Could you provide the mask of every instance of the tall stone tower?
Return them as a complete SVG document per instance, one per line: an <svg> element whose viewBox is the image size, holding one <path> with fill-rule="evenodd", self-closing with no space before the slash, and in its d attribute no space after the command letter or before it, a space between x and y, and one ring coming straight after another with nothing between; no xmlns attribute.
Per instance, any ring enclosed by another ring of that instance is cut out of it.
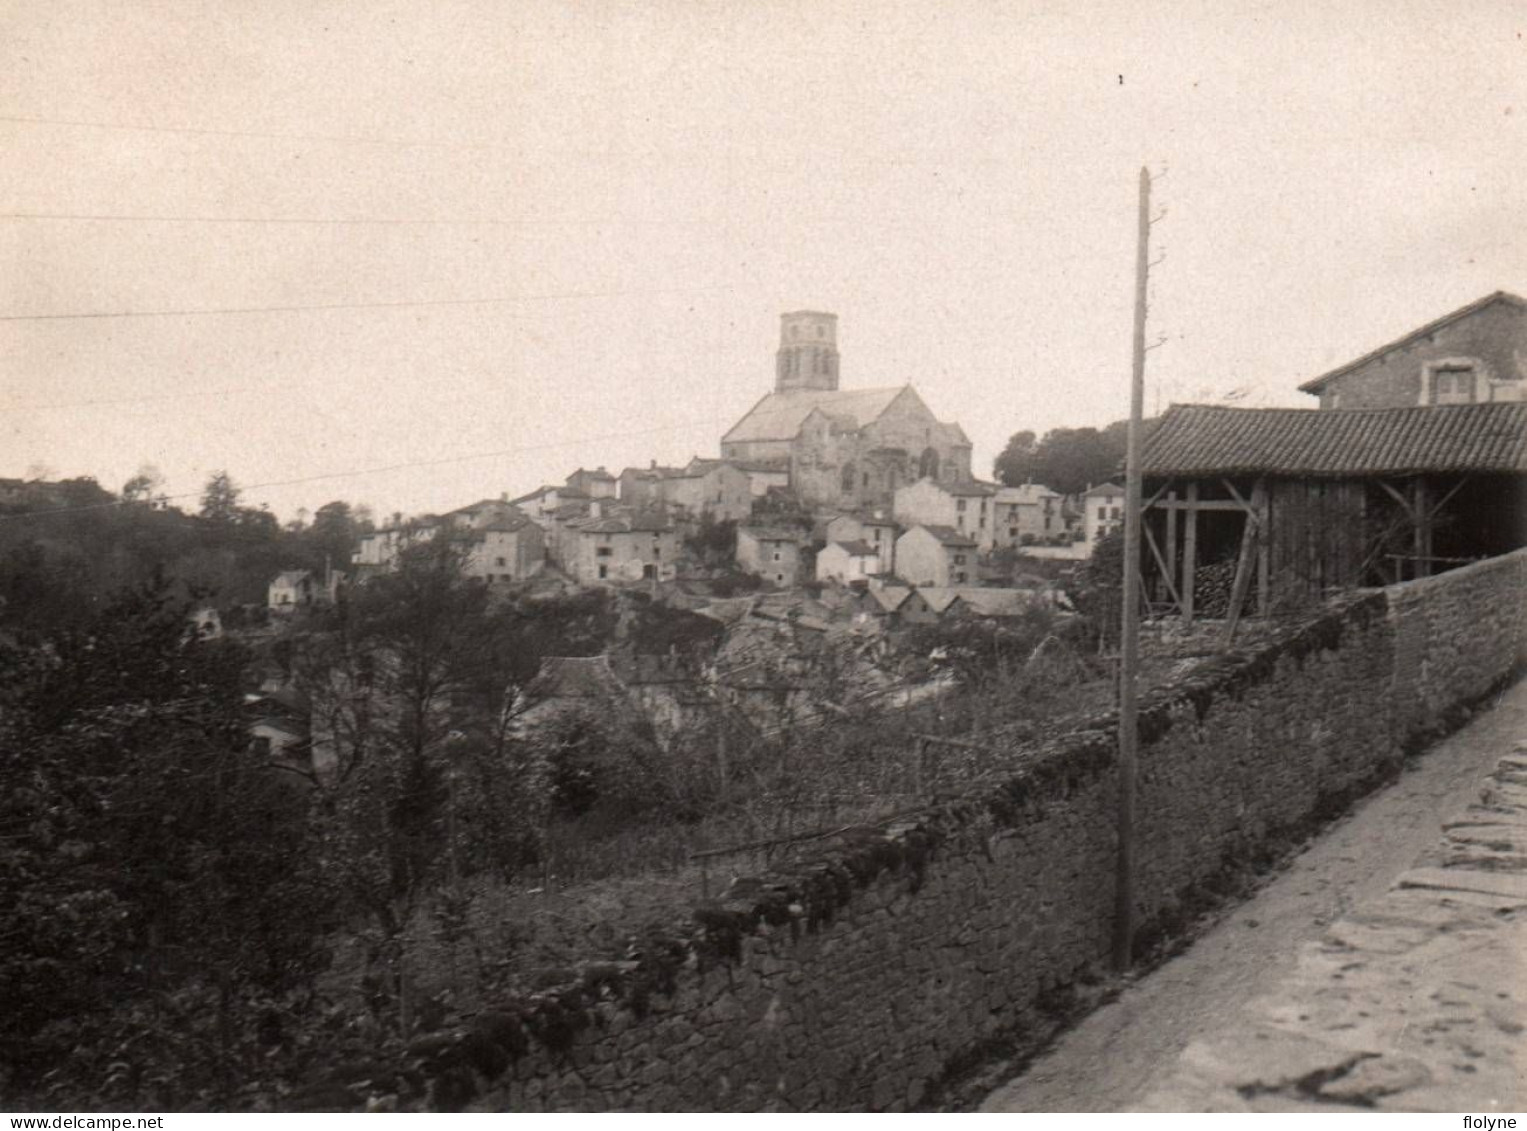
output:
<svg viewBox="0 0 1527 1131"><path fill-rule="evenodd" d="M798 311L782 314L780 343L776 357L776 393L785 393L803 390L837 391L839 379L839 358L836 342L836 314L810 311Z"/></svg>

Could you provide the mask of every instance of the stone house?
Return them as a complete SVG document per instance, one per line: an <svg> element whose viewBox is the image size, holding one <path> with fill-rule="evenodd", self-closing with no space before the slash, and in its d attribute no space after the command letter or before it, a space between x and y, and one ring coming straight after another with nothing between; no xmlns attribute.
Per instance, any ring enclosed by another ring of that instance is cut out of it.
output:
<svg viewBox="0 0 1527 1131"><path fill-rule="evenodd" d="M737 528L736 562L738 567L776 585L790 587L799 584L801 578L803 555L806 538L801 531L787 527L771 527L752 525L742 525Z"/></svg>
<svg viewBox="0 0 1527 1131"><path fill-rule="evenodd" d="M916 525L896 540L896 575L915 586L951 587L968 583L975 577L978 545L976 541L947 526L930 526Z"/></svg>
<svg viewBox="0 0 1527 1131"><path fill-rule="evenodd" d="M626 468L620 476L621 501L632 505L661 508L692 518L707 516L719 521L745 519L751 512L753 496L751 483L748 474L726 461L695 457L685 468L661 467L654 462L648 469Z"/></svg>
<svg viewBox="0 0 1527 1131"><path fill-rule="evenodd" d="M806 310L782 315L780 344L776 354L776 387L721 438L721 457L745 466L788 472L790 488L807 504L849 509L869 503L887 503L897 487L926 475L951 482L970 478L971 442L957 423L938 421L911 385L851 390L840 390L836 315Z"/></svg>
<svg viewBox="0 0 1527 1131"><path fill-rule="evenodd" d="M1035 483L1015 487L998 486L992 501L994 543L996 547L1012 547L1044 540L1067 532L1062 509L1062 495Z"/></svg>
<svg viewBox="0 0 1527 1131"><path fill-rule="evenodd" d="M555 515L569 506L587 507L590 500L588 494L563 486L548 485L512 500L513 504L544 529L548 529L555 524Z"/></svg>
<svg viewBox="0 0 1527 1131"><path fill-rule="evenodd" d="M515 514L473 529L464 535L467 551L463 570L468 576L482 578L490 582L507 582L527 579L540 570L545 562L545 536L541 528L523 514Z"/></svg>
<svg viewBox="0 0 1527 1131"><path fill-rule="evenodd" d="M817 581L836 581L843 584L862 583L882 569L879 555L874 547L862 541L831 541L817 554L815 572Z"/></svg>
<svg viewBox="0 0 1527 1131"><path fill-rule="evenodd" d="M619 500L624 504L644 508L655 508L666 507L667 501L665 485L669 477L681 474L681 469L669 466L660 466L654 461L646 468L628 467L621 472L618 481Z"/></svg>
<svg viewBox="0 0 1527 1131"><path fill-rule="evenodd" d="M1527 390L1527 300L1499 290L1431 322L1356 359L1300 385L1300 390L1319 397L1320 409L1364 409L1522 401Z"/></svg>
<svg viewBox="0 0 1527 1131"><path fill-rule="evenodd" d="M880 560L880 571L888 573L894 571L894 551L896 538L900 529L887 507L836 515L825 526L824 537L827 542L849 542L862 541L874 549Z"/></svg>
<svg viewBox="0 0 1527 1131"><path fill-rule="evenodd" d="M1083 496L1083 516L1084 544L1089 555L1100 540L1112 531L1122 526L1125 502L1125 488L1109 481L1090 488Z"/></svg>
<svg viewBox="0 0 1527 1131"><path fill-rule="evenodd" d="M590 585L647 580L671 580L675 575L681 544L680 536L666 516L656 511L631 509L620 507L607 508L597 503L588 517L568 523L563 534L564 557L560 565L577 583Z"/></svg>
<svg viewBox="0 0 1527 1131"><path fill-rule="evenodd" d="M618 483L615 477L602 466L592 471L580 468L566 478L565 485L568 490L592 499L614 499L618 492Z"/></svg>
<svg viewBox="0 0 1527 1131"><path fill-rule="evenodd" d="M269 583L267 602L269 608L274 612L288 613L313 604L321 587L310 570L288 570L280 573Z"/></svg>
<svg viewBox="0 0 1527 1131"><path fill-rule="evenodd" d="M742 521L751 514L753 495L751 481L747 473L727 461L695 457L684 470L667 480L667 503L692 517L708 516L718 521Z"/></svg>
<svg viewBox="0 0 1527 1131"><path fill-rule="evenodd" d="M969 479L945 483L927 477L895 491L893 515L905 528L917 525L946 527L975 540L981 552L992 550L995 540L995 524L993 520L993 505L997 488L992 485Z"/></svg>
<svg viewBox="0 0 1527 1131"><path fill-rule="evenodd" d="M443 521L454 529L471 530L481 529L493 523L524 517L524 512L505 496L498 499L486 499L452 511L443 516Z"/></svg>

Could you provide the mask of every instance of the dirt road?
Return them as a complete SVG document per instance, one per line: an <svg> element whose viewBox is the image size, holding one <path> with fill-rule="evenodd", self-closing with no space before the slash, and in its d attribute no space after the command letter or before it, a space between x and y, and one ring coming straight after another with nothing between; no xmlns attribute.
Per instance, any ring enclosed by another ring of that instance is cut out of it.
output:
<svg viewBox="0 0 1527 1131"><path fill-rule="evenodd" d="M1482 780L1527 732L1527 684L1526 680L1507 691L1493 707L1421 757L1398 781L1372 796L1322 834L1282 873L1208 932L1191 949L1129 987L1118 1000L1088 1016L1021 1075L992 1092L981 1107L986 1111L1118 1111L1139 1108L1177 1071L1179 1058L1192 1041L1234 1022L1247 1006L1291 980L1303 945L1320 939L1327 927L1356 906L1382 898L1411 865L1436 852L1443 820L1478 798Z"/></svg>

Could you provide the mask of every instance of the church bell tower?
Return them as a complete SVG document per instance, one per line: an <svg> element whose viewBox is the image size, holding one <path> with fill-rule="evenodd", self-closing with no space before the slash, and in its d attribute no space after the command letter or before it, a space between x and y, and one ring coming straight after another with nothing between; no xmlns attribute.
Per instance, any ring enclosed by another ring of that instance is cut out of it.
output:
<svg viewBox="0 0 1527 1131"><path fill-rule="evenodd" d="M776 393L785 393L805 390L837 391L839 378L839 357L836 342L836 314L811 311L798 311L782 314L780 343L776 356Z"/></svg>

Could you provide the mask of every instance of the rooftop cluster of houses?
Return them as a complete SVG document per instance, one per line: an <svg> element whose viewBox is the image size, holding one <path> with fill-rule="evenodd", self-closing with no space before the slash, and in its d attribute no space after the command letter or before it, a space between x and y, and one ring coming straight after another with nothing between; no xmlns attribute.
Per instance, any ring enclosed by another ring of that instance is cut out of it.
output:
<svg viewBox="0 0 1527 1131"><path fill-rule="evenodd" d="M506 496L364 535L352 559L357 578L392 566L405 545L446 532L467 542L466 571L492 582L521 582L549 573L581 586L672 580L700 561L683 557L685 536L707 522L738 523L734 566L780 588L811 581L951 587L980 585L979 561L1001 548L1041 546L1053 556L1080 557L1121 518L1123 489L1105 484L1084 500L1069 501L1042 486L1001 487L972 477L969 442L959 425L937 420L912 386L839 390L835 315L806 311L783 314L774 388L721 439L721 458L693 457L686 466L628 467L617 476L603 468L576 470L563 481L517 497ZM272 603L296 600L289 578L272 589Z"/></svg>
<svg viewBox="0 0 1527 1131"><path fill-rule="evenodd" d="M672 580L700 562L685 558L685 535L707 521L736 521L735 567L779 588L816 580L870 588L969 589L991 579L983 566L995 552L1013 549L1043 557L1083 557L1123 519L1124 489L1108 482L1070 500L1041 485L1000 486L972 476L969 441L957 423L938 421L911 385L840 390L836 316L804 310L782 315L775 388L721 438L721 458L695 458L682 467L577 470L558 484L366 535L353 557L357 575L389 567L407 542L448 530L469 541L468 573L494 581L524 581L550 570L580 586ZM1516 542L1515 525L1461 521L1478 506L1498 516L1503 475L1520 477L1521 450L1484 443L1492 435L1517 443L1527 374L1527 302L1498 291L1301 386L1321 399L1319 410L1172 407L1146 443L1148 572L1153 600L1190 610L1198 568L1245 555L1247 587L1264 607L1273 599L1277 571L1301 576L1308 591L1421 573Z"/></svg>

